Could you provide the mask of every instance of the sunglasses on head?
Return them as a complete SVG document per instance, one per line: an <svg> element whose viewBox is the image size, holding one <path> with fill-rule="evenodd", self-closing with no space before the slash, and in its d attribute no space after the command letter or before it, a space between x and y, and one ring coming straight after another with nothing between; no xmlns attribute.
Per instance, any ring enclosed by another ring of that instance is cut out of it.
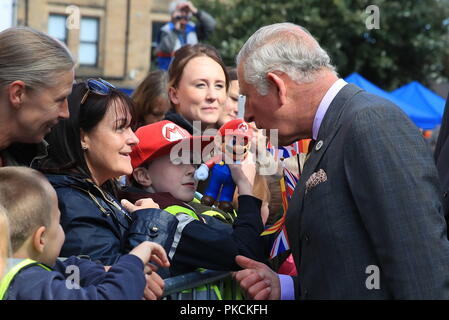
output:
<svg viewBox="0 0 449 320"><path fill-rule="evenodd" d="M96 94L105 96L110 94L114 88L115 89L117 88L116 87L110 83L100 78L98 79L89 79L86 81L86 85L88 89L84 95L81 101L81 105L83 105L87 99L90 93L92 92Z"/></svg>

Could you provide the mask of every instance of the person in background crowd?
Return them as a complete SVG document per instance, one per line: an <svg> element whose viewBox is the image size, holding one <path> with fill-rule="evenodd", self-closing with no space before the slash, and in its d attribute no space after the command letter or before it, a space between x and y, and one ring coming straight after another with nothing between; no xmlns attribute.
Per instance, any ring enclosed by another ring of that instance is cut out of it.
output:
<svg viewBox="0 0 449 320"><path fill-rule="evenodd" d="M216 128L216 124L226 101L229 87L229 77L227 73L226 68L217 50L209 45L198 44L196 45L186 45L176 52L174 59L168 71L169 76L168 89L170 101L172 108L166 115L165 119L174 122L187 130L190 134L197 135L209 128ZM193 121L199 121L202 128L193 128ZM193 132L199 130L202 132Z"/></svg>
<svg viewBox="0 0 449 320"><path fill-rule="evenodd" d="M196 45L186 45L177 51L168 71L169 77L169 97L172 108L165 116L165 120L172 121L188 131L191 135L201 135L208 129L216 131L207 133L207 135L216 135L217 122L226 101L229 87L229 77L224 64L217 50L209 45L198 44ZM199 193L204 193L207 186L207 181L200 181L198 188ZM201 159L203 162L209 159Z"/></svg>
<svg viewBox="0 0 449 320"><path fill-rule="evenodd" d="M74 78L74 59L65 45L59 41L41 32L25 27L13 27L0 32L0 162L0 166L21 165L27 166L36 165L37 161L46 155L47 144L43 138L59 120L68 117L67 98L71 91Z"/></svg>
<svg viewBox="0 0 449 320"><path fill-rule="evenodd" d="M149 73L143 81L139 85L133 93L131 97L136 105L136 117L137 127L153 123L162 120L170 108L168 96L167 81L168 81L167 72L163 70L157 70Z"/></svg>
<svg viewBox="0 0 449 320"><path fill-rule="evenodd" d="M156 50L157 60L157 64L160 69L168 70L169 66L176 51L183 46L188 44L193 45L204 40L214 31L216 23L213 17L205 11L197 9L190 1L172 1L169 6L169 12L171 17L171 21L164 25L161 29L158 35L158 45ZM199 23L197 25L190 21L192 15L196 17Z"/></svg>
<svg viewBox="0 0 449 320"><path fill-rule="evenodd" d="M217 129L223 125L227 122L232 120L237 119L238 113L239 88L237 76L237 72L236 68L232 67L227 67L227 71L229 76L230 84L228 92L228 96L222 112L221 112L217 122Z"/></svg>
<svg viewBox="0 0 449 320"><path fill-rule="evenodd" d="M255 121L258 128L278 129L279 145L288 145L301 139L312 138L315 143L303 168L301 178L290 202L285 223L298 277L279 276L266 265L241 256L236 258L237 264L246 269L236 273L235 277L249 298L264 299L449 299L449 247L446 224L441 208L440 193L437 172L427 144L419 130L399 108L385 99L370 94L338 77L328 55L305 28L289 23L279 23L260 28L243 46L237 57L238 73L241 94L246 95L245 121Z"/></svg>

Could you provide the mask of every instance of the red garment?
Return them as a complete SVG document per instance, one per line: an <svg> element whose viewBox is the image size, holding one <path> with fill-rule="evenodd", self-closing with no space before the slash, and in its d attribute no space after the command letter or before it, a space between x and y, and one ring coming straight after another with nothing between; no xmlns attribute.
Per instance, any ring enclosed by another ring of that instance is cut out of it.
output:
<svg viewBox="0 0 449 320"><path fill-rule="evenodd" d="M297 276L297 272L296 268L292 254L291 253L288 257L280 267L277 273L292 276Z"/></svg>

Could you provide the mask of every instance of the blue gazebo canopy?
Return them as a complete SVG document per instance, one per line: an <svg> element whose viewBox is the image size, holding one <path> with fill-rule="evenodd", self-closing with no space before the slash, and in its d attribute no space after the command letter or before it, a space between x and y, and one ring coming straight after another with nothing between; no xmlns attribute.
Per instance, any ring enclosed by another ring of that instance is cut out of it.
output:
<svg viewBox="0 0 449 320"><path fill-rule="evenodd" d="M344 79L349 83L352 83L356 85L370 93L374 94L389 100L395 104L404 111L419 128L426 129L432 129L441 122L441 116L437 115L434 110L428 110L420 105L414 103L412 104L380 88L369 81L357 73L353 73Z"/></svg>
<svg viewBox="0 0 449 320"><path fill-rule="evenodd" d="M391 92L391 94L400 99L412 105L419 106L424 109L434 113L435 117L438 121L436 124L440 123L444 112L445 100L441 97L424 86L416 81L414 81L397 89Z"/></svg>

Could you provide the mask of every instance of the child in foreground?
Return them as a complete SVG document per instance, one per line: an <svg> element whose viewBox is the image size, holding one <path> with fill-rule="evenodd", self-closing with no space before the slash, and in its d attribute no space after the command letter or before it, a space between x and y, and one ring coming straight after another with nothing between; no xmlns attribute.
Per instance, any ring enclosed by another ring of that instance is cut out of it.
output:
<svg viewBox="0 0 449 320"><path fill-rule="evenodd" d="M118 262L110 267L105 267L85 259L71 257L62 262L57 259L65 237L62 228L59 223L60 217L56 192L43 175L37 171L23 167L6 167L0 169L0 204L4 206L9 220L11 245L14 259L10 259L9 269L0 282L0 299L15 300L61 300L72 299L76 300L129 299L143 299L144 291L148 291L146 273L151 273L151 268L147 264L151 261L168 268L169 264L165 250L158 244L146 241L138 245L128 254L121 257ZM159 283L158 287L163 287L163 283ZM150 293L145 292L146 298Z"/></svg>

